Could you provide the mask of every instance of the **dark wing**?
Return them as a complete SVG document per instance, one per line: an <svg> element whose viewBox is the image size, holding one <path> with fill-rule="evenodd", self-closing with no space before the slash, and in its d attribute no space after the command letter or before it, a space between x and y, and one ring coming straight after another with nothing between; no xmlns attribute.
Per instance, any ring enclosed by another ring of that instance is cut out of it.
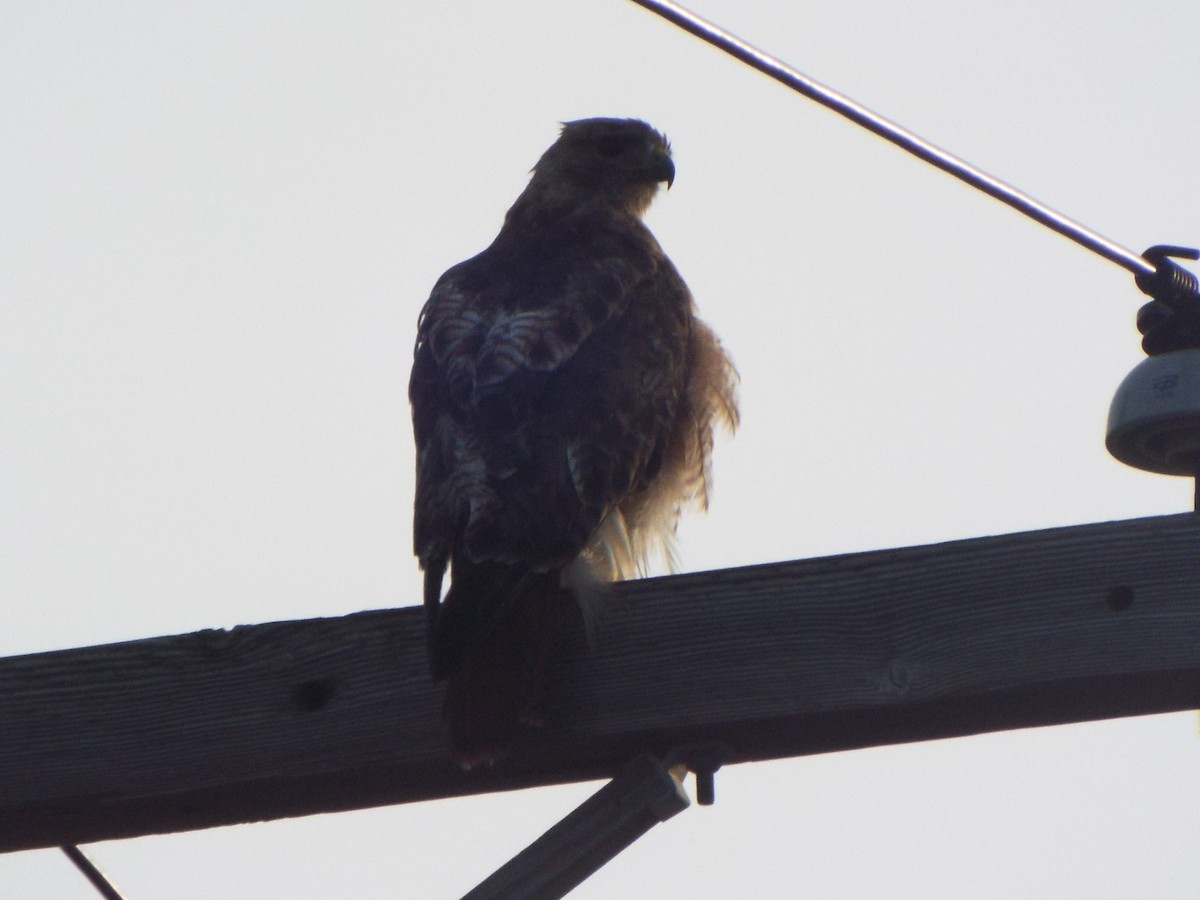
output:
<svg viewBox="0 0 1200 900"><path fill-rule="evenodd" d="M492 249L448 271L436 286L421 316L410 390L418 455L414 549L438 584L450 555L544 571L566 565L580 552L610 509L655 474L683 386L691 300L680 278L647 234L581 242L577 253L558 251L527 262ZM548 269L546 257L560 262Z"/></svg>

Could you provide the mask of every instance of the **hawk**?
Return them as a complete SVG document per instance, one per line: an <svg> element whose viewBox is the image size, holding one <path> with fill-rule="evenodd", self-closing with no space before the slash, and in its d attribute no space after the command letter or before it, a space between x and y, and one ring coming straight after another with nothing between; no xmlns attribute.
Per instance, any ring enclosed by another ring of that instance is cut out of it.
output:
<svg viewBox="0 0 1200 900"><path fill-rule="evenodd" d="M495 762L528 727L543 724L550 690L549 666L559 613L571 596L586 607L606 582L642 574L652 553L661 551L671 563L671 542L682 505L707 506L714 424L737 427L736 372L711 329L698 319L689 289L641 219L661 183L671 186L675 172L667 139L640 120L599 118L564 123L558 140L542 155L491 246L441 275L420 315L409 389L417 454L413 547L422 567L432 677L447 681L444 711L455 756L464 767ZM451 581L443 599L441 586L448 567Z"/></svg>

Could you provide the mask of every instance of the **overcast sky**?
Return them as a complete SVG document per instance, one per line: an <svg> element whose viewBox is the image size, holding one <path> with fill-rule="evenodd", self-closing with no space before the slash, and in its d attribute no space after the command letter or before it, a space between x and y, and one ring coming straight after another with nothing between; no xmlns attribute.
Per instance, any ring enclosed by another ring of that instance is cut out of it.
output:
<svg viewBox="0 0 1200 900"><path fill-rule="evenodd" d="M1140 357L1133 319L1141 298L1128 274L870 135L623 0L426 3L340 2L76 3L41 0L0 6L0 656L418 602L418 570L409 550L413 460L405 388L417 313L441 271L486 246L560 121L595 115L641 116L671 136L679 177L648 219L742 371L743 428L717 445L712 511L681 526L680 563L690 571L1188 510L1191 483L1123 468L1102 446L1107 403ZM715 807L689 810L657 828L578 890L573 897L1193 898L1200 895L1200 744L1194 715L1186 713L836 754L721 770ZM693 8L811 75L1137 251L1155 243L1199 244L1200 5L1193 1L695 0ZM228 897L457 898L600 786L587 784L94 845L91 850L134 900ZM88 898L96 895L57 852L0 856L0 897Z"/></svg>

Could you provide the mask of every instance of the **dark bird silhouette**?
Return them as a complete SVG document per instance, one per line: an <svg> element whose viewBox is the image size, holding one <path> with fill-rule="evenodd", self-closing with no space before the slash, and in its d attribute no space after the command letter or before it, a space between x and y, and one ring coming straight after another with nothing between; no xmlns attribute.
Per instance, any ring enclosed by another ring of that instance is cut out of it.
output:
<svg viewBox="0 0 1200 900"><path fill-rule="evenodd" d="M667 140L645 123L630 119L588 119L564 124L559 139L544 153L489 248L443 273L421 313L410 385L417 458L414 546L424 572L431 673L447 682L445 711L455 755L464 766L495 762L526 727L543 724L551 688L549 670L558 617L568 598L586 601L599 595L599 584L639 574L655 550L668 556L681 506L706 506L714 423L736 427L736 373L710 328L697 319L689 289L640 218L663 182L671 186L675 172ZM441 587L448 567L451 581L444 599Z"/></svg>

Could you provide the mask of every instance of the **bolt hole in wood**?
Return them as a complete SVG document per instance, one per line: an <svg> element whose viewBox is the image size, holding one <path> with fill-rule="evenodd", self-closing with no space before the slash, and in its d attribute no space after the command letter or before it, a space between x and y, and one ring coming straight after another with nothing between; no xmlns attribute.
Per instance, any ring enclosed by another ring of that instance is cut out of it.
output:
<svg viewBox="0 0 1200 900"><path fill-rule="evenodd" d="M893 660L888 665L884 681L884 689L889 692L902 695L908 693L913 681L913 673L911 667L901 660Z"/></svg>
<svg viewBox="0 0 1200 900"><path fill-rule="evenodd" d="M293 691L292 700L299 709L306 712L315 712L325 707L332 697L335 691L335 684L332 678L320 678L306 681L299 684Z"/></svg>
<svg viewBox="0 0 1200 900"><path fill-rule="evenodd" d="M1125 585L1117 585L1112 587L1107 591L1106 598L1106 605L1110 610L1117 611L1123 611L1129 609L1134 600L1135 594L1134 590L1131 586Z"/></svg>

